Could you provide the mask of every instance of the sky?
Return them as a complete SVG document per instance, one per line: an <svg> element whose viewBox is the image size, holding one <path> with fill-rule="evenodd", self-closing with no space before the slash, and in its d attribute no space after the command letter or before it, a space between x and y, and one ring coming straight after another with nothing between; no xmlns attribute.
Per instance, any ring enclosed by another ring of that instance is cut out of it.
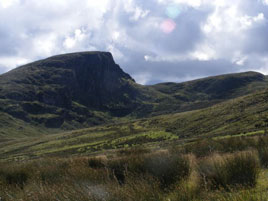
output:
<svg viewBox="0 0 268 201"><path fill-rule="evenodd" d="M108 51L112 53L116 62L140 84L152 84L162 82L179 82L209 76L228 73L250 71L257 71L268 75L268 0L67 0L0 0L0 73L4 73L18 66L54 55L72 52L87 51Z"/></svg>

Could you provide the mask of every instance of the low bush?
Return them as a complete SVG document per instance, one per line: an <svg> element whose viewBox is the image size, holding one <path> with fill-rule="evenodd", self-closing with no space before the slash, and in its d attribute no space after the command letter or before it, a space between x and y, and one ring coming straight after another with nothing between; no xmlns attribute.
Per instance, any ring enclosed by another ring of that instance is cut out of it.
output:
<svg viewBox="0 0 268 201"><path fill-rule="evenodd" d="M268 199L267 193L265 192L257 192L254 190L243 190L238 193L235 191L233 191L229 193L220 192L218 193L212 194L205 200L208 201L216 201L214 200L221 201L267 201Z"/></svg>
<svg viewBox="0 0 268 201"><path fill-rule="evenodd" d="M260 168L257 153L250 151L242 152L229 155L222 156L216 155L205 160L201 161L198 168L199 172L203 179L203 184L207 187L211 189L218 189L223 188L227 190L231 188L242 186L246 186L251 187L255 186L259 172Z"/></svg>
<svg viewBox="0 0 268 201"><path fill-rule="evenodd" d="M223 145L218 141L209 139L205 139L196 142L192 144L187 145L184 147L185 151L185 153L192 153L196 156L198 157L202 157L210 155L215 152L221 152L223 149Z"/></svg>
<svg viewBox="0 0 268 201"><path fill-rule="evenodd" d="M256 147L258 151L259 155L260 162L263 168L268 168L268 140L267 136L262 136L264 137L259 137L257 141L257 147Z"/></svg>
<svg viewBox="0 0 268 201"><path fill-rule="evenodd" d="M178 155L172 155L165 153L158 153L160 154L155 154L147 156L141 155L132 155L130 156L108 161L108 168L112 174L111 175L115 177L120 184L125 184L125 178L127 174L140 176L144 177L151 176L159 181L162 189L167 188L186 177L190 175L190 162L188 158L184 156Z"/></svg>
<svg viewBox="0 0 268 201"><path fill-rule="evenodd" d="M255 148L262 147L263 147L263 144L260 145L262 146L258 146L258 144L255 138L234 137L228 137L230 138L220 139L215 139L217 140L211 139L203 139L188 145L184 145L184 152L187 153L192 153L196 155L198 157L203 157L208 156L215 153L233 153L239 151L243 151Z"/></svg>
<svg viewBox="0 0 268 201"><path fill-rule="evenodd" d="M144 175L146 172L145 166L145 162L147 158L142 154L140 155L132 155L125 157L120 158L111 160L108 161L107 166L107 167L115 178L116 178L119 183L119 184L123 184L125 182L125 178L126 174L137 175Z"/></svg>
<svg viewBox="0 0 268 201"><path fill-rule="evenodd" d="M268 147L261 147L263 148L259 148L258 150L260 162L262 166L262 167L267 168L268 168Z"/></svg>
<svg viewBox="0 0 268 201"><path fill-rule="evenodd" d="M162 154L158 154L152 156L146 160L145 168L148 173L159 180L160 183L162 188L165 189L187 177L190 173L190 162L186 157L179 155Z"/></svg>
<svg viewBox="0 0 268 201"><path fill-rule="evenodd" d="M29 180L30 176L30 172L27 168L20 166L16 167L6 167L0 171L0 178L2 181L2 182L7 184L8 185L13 185L18 187L22 189L27 181Z"/></svg>
<svg viewBox="0 0 268 201"><path fill-rule="evenodd" d="M133 177L131 176L126 179L126 180L124 185L119 186L113 185L108 187L109 196L105 199L108 201L116 201L120 200L125 201L166 201L165 197L162 192L160 188L159 190L159 182L150 177L145 178L137 176Z"/></svg>
<svg viewBox="0 0 268 201"><path fill-rule="evenodd" d="M107 165L110 172L110 176L118 181L119 184L121 185L125 183L125 177L126 171L127 161L123 159L118 159L116 160L112 160L108 162L108 165Z"/></svg>
<svg viewBox="0 0 268 201"><path fill-rule="evenodd" d="M35 173L38 178L39 176L40 181L41 181L44 183L55 183L60 182L67 173L67 171L70 165L69 162L63 160L51 159L46 159L41 162L37 163L36 166L37 171Z"/></svg>
<svg viewBox="0 0 268 201"><path fill-rule="evenodd" d="M120 156L125 155L125 156L134 155L141 155L146 154L151 152L150 150L143 147L133 147L135 148L125 149L120 150L116 153Z"/></svg>
<svg viewBox="0 0 268 201"><path fill-rule="evenodd" d="M104 168L105 166L104 161L102 159L98 158L89 158L88 161L88 166L91 168L95 169Z"/></svg>
<svg viewBox="0 0 268 201"><path fill-rule="evenodd" d="M235 186L248 186L252 187L256 185L257 179L260 169L259 161L256 152L250 151L246 152L243 152L235 154L234 153L231 157L227 157L225 163L225 167L227 174L227 181L228 185Z"/></svg>

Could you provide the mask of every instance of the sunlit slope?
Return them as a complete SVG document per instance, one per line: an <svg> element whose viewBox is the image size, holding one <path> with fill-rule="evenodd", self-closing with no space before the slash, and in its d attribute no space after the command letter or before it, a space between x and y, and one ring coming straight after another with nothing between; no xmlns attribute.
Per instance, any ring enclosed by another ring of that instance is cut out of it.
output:
<svg viewBox="0 0 268 201"><path fill-rule="evenodd" d="M224 101L232 99L266 89L268 86L267 77L259 73L255 72L246 72L242 73L226 74L224 75L214 76L196 80L180 83L160 83L149 87L156 91L161 93L162 98L155 96L151 96L155 105L154 114L158 114L180 112L189 111L197 109L205 108ZM164 96L170 97L168 99L163 97Z"/></svg>
<svg viewBox="0 0 268 201"><path fill-rule="evenodd" d="M57 155L88 154L118 148L124 148L144 144L155 146L160 146L166 143L174 143L174 139L178 143L182 143L200 138L233 135L238 135L246 133L258 131L258 133L263 133L268 115L268 91L263 91L258 93L224 102L208 108L189 112L173 114L141 119L133 121L127 121L120 123L93 127L91 128L67 132L35 138L24 138L17 140L4 141L0 145L0 154L1 158L20 157L36 157L48 155Z"/></svg>

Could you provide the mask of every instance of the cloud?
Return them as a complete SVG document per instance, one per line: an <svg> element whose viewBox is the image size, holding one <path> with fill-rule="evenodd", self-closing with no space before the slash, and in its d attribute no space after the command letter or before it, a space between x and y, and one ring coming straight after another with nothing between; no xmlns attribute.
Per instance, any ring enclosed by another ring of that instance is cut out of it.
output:
<svg viewBox="0 0 268 201"><path fill-rule="evenodd" d="M0 72L4 72L10 70L15 67L22 65L26 63L28 63L31 61L29 60L28 60L22 57L15 57L10 56L6 57L0 57L1 64L2 63L3 63L6 65L0 64Z"/></svg>
<svg viewBox="0 0 268 201"><path fill-rule="evenodd" d="M268 5L268 0L262 0L262 1L264 5Z"/></svg>
<svg viewBox="0 0 268 201"><path fill-rule="evenodd" d="M71 49L78 45L79 43L83 41L87 37L86 33L82 33L85 32L80 29L76 29L73 34L73 36L67 36L65 39L63 43L64 48L69 49Z"/></svg>
<svg viewBox="0 0 268 201"><path fill-rule="evenodd" d="M82 0L78 2L74 0L67 1L63 0L0 0L0 72L4 72L17 66L31 61L47 57L52 55L70 52L98 50L112 52L116 60L126 72L130 73L139 83L153 83L163 81L183 81L189 79L224 73L252 70L268 73L268 17L267 0L254 1L250 0L167 0L100 0L96 1L88 0Z"/></svg>
<svg viewBox="0 0 268 201"><path fill-rule="evenodd" d="M14 5L19 3L21 1L17 0L1 0L0 2L0 6L3 8L7 8Z"/></svg>

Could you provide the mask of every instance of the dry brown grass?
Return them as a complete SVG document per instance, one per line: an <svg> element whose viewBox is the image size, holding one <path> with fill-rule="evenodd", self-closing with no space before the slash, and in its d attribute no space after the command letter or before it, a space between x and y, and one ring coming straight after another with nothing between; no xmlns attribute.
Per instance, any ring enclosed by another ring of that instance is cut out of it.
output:
<svg viewBox="0 0 268 201"><path fill-rule="evenodd" d="M234 189L239 191L240 189L253 188L256 182L260 168L259 163L259 156L258 152L254 150L223 154L214 153L204 157L197 157L193 154L183 154L169 151L151 153L130 150L126 153L121 153L115 157L107 158L106 156L96 157L77 157L65 159L59 158L43 159L19 163L0 163L0 193L1 201L115 201L168 201L199 201L203 200L236 201L242 201L242 197L247 201L263 201L256 196L252 198L250 194L250 190L243 190L242 194L233 193ZM7 174L11 179L8 179ZM26 176L20 177L25 174Z"/></svg>

